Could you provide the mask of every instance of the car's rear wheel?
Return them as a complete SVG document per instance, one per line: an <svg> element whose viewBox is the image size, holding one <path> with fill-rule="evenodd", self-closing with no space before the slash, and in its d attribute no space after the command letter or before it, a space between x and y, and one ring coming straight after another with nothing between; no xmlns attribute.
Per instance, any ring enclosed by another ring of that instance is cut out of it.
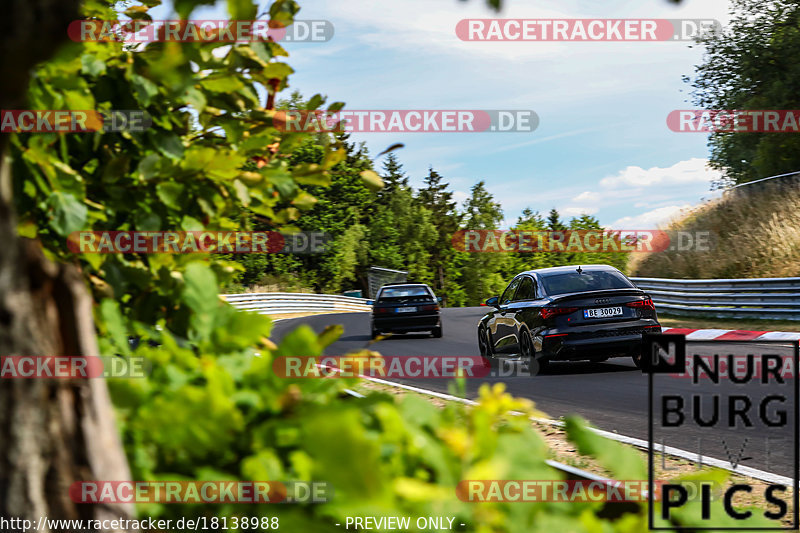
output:
<svg viewBox="0 0 800 533"><path fill-rule="evenodd" d="M637 368L641 368L642 366L642 358L643 358L641 349L638 349L631 352L631 357L634 363Z"/></svg>
<svg viewBox="0 0 800 533"><path fill-rule="evenodd" d="M478 329L478 341L479 349L481 357L492 358L492 351L490 346L487 331L483 326Z"/></svg>
<svg viewBox="0 0 800 533"><path fill-rule="evenodd" d="M538 374L547 369L549 361L546 357L542 357L536 358L536 354L530 334L528 331L523 331L520 337L520 352L523 359L527 360L528 368L531 376Z"/></svg>
<svg viewBox="0 0 800 533"><path fill-rule="evenodd" d="M442 326L440 324L439 326L433 329L432 332L432 336L435 338L441 338L443 334Z"/></svg>
<svg viewBox="0 0 800 533"><path fill-rule="evenodd" d="M499 368L500 364L499 358L495 357L488 332L484 327L480 327L478 331L478 340L481 357L487 360L490 370L495 370Z"/></svg>
<svg viewBox="0 0 800 533"><path fill-rule="evenodd" d="M372 328L371 331L371 338L374 339L378 337L380 333L374 328Z"/></svg>

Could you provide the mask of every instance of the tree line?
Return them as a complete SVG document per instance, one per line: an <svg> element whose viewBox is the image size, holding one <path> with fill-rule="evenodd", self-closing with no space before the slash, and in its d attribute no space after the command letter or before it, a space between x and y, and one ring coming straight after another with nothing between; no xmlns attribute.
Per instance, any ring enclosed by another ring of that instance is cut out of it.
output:
<svg viewBox="0 0 800 533"><path fill-rule="evenodd" d="M344 159L331 169L330 185L306 188L317 201L294 225L301 231L326 233L331 239L324 254L242 254L234 258L245 267L235 283L241 286L265 285L282 289L309 290L324 293L340 293L347 290L361 290L366 296L368 287L367 270L372 266L408 271L408 280L428 284L451 306L477 305L488 297L498 294L516 273L530 269L575 264L604 263L624 269L627 262L626 254L610 252L584 253L538 252L480 253L456 250L452 241L454 234L461 229L500 230L504 219L503 208L489 191L485 180L478 180L471 188L469 197L459 205L446 178L431 166L422 180L422 185L415 189L398 156L389 151L377 171L383 182L382 189L370 190L359 174L376 166L365 144L352 142L346 133L336 134L347 150ZM584 214L564 222L555 207L545 216L527 207L510 229L533 231L602 230L597 218ZM322 163L323 147L319 139L312 139L300 146L292 156L292 165ZM260 223L257 216L250 222L258 230L272 229L268 223ZM297 105L299 96L294 94L292 104Z"/></svg>

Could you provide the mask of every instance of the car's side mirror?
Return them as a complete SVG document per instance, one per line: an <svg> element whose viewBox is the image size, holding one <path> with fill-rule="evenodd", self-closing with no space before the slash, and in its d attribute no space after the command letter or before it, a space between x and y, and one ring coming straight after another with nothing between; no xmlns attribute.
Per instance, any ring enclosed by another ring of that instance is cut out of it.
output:
<svg viewBox="0 0 800 533"><path fill-rule="evenodd" d="M372 300L367 300L366 303L366 305L370 306L374 305L374 301Z"/></svg>
<svg viewBox="0 0 800 533"><path fill-rule="evenodd" d="M437 297L437 301L440 305L441 304L443 300L442 297Z"/></svg>
<svg viewBox="0 0 800 533"><path fill-rule="evenodd" d="M487 306L496 307L494 308L499 308L499 298L497 296L487 299L484 305Z"/></svg>

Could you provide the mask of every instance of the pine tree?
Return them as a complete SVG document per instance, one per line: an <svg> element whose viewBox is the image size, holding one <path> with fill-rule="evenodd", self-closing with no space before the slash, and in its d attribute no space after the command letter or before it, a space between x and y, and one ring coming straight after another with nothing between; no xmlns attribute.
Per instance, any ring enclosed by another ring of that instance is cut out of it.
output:
<svg viewBox="0 0 800 533"><path fill-rule="evenodd" d="M454 233L458 230L461 218L456 210L456 203L453 199L453 192L448 190L449 184L444 182L442 176L430 167L428 176L424 180L424 187L418 191L417 202L431 213L431 220L437 231L437 235L429 244L429 251L432 263L435 267L436 277L435 284L436 290L442 291L446 288L445 269L445 263L452 258L454 251L451 241Z"/></svg>
<svg viewBox="0 0 800 533"><path fill-rule="evenodd" d="M464 290L467 305L478 305L481 301L498 293L506 285L504 273L511 262L511 254L503 253L493 253L465 252L461 272L460 280ZM464 204L464 214L466 218L465 229L494 230L499 228L503 220L503 212L501 206L485 188L485 182L480 181L471 188L471 195Z"/></svg>
<svg viewBox="0 0 800 533"><path fill-rule="evenodd" d="M552 231L563 231L567 229L565 225L561 222L559 213L556 208L552 208L549 213L547 218L548 224L548 228Z"/></svg>
<svg viewBox="0 0 800 533"><path fill-rule="evenodd" d="M384 187L379 193L379 200L387 199L400 187L409 188L409 180L403 169L402 165L395 154L390 152L387 156L383 166L383 170L382 177L384 181Z"/></svg>

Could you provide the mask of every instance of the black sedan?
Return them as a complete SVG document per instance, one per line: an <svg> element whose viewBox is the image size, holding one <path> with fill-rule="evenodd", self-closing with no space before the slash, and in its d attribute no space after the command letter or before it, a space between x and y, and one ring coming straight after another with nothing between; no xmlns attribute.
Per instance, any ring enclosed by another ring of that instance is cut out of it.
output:
<svg viewBox="0 0 800 533"><path fill-rule="evenodd" d="M481 318L478 327L478 342L482 356L492 358L517 357L536 360L540 369L552 360L580 360L603 361L614 356L631 356L638 367L641 363L641 346L643 332L661 332L653 302L645 292L639 289L620 271L607 265L588 265L547 268L522 272L513 279L500 297L489 298L485 305L496 308Z"/></svg>
<svg viewBox="0 0 800 533"><path fill-rule="evenodd" d="M435 338L442 338L442 328L439 303L441 299L436 297L430 287L424 284L416 283L382 285L377 294L373 306L371 324L372 339L385 332L400 333L430 331Z"/></svg>

